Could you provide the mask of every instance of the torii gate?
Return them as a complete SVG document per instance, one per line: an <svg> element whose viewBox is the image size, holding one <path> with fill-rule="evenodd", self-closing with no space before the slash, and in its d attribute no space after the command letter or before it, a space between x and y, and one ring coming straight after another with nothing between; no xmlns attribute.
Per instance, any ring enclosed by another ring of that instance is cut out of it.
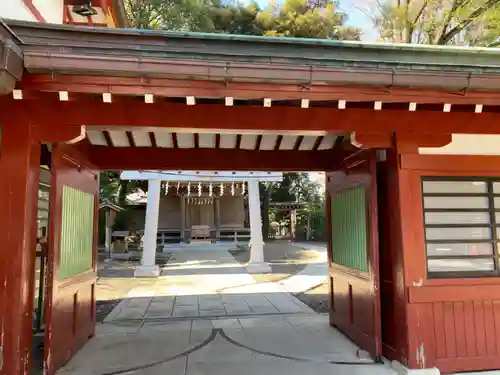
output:
<svg viewBox="0 0 500 375"><path fill-rule="evenodd" d="M251 250L250 259L246 269L250 272L270 272L272 268L264 261L264 255L262 229L262 220L260 206L259 181L275 182L282 181L282 173L272 172L256 172L252 171L238 172L161 171L126 171L121 173L121 179L128 180L148 180L148 189L144 236L144 244L141 263L135 270L134 275L142 277L156 277L160 275L160 269L156 263L157 234L161 187L162 181L192 181L213 183L234 182L245 182L248 186L249 216L250 226L250 244Z"/></svg>

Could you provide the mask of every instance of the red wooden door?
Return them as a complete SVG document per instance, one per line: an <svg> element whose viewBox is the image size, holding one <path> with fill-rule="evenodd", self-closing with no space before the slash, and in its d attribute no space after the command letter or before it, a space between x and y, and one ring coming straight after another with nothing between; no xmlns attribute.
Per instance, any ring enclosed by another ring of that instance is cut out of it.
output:
<svg viewBox="0 0 500 375"><path fill-rule="evenodd" d="M57 369L64 365L94 334L95 318L95 293L96 271L98 205L98 174L89 166L84 158L67 147L55 145L53 149L52 158L52 180L50 209L49 242L46 297L45 304L46 313L45 330L46 334L45 349L44 374L53 375Z"/></svg>
<svg viewBox="0 0 500 375"><path fill-rule="evenodd" d="M331 299L330 314L330 322L353 340L356 344L376 358L382 354L379 277L376 171L376 152L372 150L360 152L346 159L341 170L327 174L327 208L329 232L329 274Z"/></svg>

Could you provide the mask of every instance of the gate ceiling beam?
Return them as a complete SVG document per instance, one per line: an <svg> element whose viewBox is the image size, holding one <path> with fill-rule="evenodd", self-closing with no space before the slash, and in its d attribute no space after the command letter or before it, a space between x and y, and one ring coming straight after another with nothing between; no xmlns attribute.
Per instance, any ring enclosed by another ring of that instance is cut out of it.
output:
<svg viewBox="0 0 500 375"><path fill-rule="evenodd" d="M15 100L5 97L0 97L0 122L5 115L13 118L24 117L27 112L31 119L41 125L54 129L63 124L67 126L98 126L102 128L124 127L129 128L139 127L148 128L160 127L174 129L222 129L285 132L289 131L306 132L327 132L341 134L352 131L425 133L468 133L495 134L500 133L500 114L492 112L475 113L471 112L456 112L389 110L378 111L363 108L341 109L326 107L317 107L307 108L279 106L269 108L252 106L228 106L216 104L199 104L192 106L168 102L149 104L139 100L115 100L111 103L104 103L99 100L79 100L63 102L56 100L37 99Z"/></svg>
<svg viewBox="0 0 500 375"><path fill-rule="evenodd" d="M95 146L86 146L79 149L88 156L90 162L102 170L207 170L230 171L246 171L250 170L269 171L322 171L335 169L346 153L327 151L255 151L228 149L180 149L158 148L114 148Z"/></svg>

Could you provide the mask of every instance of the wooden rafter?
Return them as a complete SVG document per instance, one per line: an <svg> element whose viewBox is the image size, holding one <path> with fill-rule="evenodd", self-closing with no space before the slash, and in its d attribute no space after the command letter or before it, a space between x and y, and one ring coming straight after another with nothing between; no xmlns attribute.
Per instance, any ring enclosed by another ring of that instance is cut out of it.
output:
<svg viewBox="0 0 500 375"><path fill-rule="evenodd" d="M109 147L113 147L114 146L113 143L112 139L110 135L109 131L103 131L103 135L107 144Z"/></svg>
<svg viewBox="0 0 500 375"><path fill-rule="evenodd" d="M258 150L259 150L261 146L263 135L261 134L257 136L256 141L255 148L253 149Z"/></svg>
<svg viewBox="0 0 500 375"><path fill-rule="evenodd" d="M324 138L324 136L321 136L317 138L315 143L313 147L313 150L318 150L319 147Z"/></svg>
<svg viewBox="0 0 500 375"><path fill-rule="evenodd" d="M157 146L156 138L154 132L148 132L151 144L152 147L154 148L158 147Z"/></svg>
<svg viewBox="0 0 500 375"><path fill-rule="evenodd" d="M129 143L131 147L136 147L136 145L134 139L134 138L131 131L126 131L126 135Z"/></svg>
<svg viewBox="0 0 500 375"><path fill-rule="evenodd" d="M178 141L177 134L176 133L173 133L171 134L173 147L174 148L176 149L180 147L178 145Z"/></svg>

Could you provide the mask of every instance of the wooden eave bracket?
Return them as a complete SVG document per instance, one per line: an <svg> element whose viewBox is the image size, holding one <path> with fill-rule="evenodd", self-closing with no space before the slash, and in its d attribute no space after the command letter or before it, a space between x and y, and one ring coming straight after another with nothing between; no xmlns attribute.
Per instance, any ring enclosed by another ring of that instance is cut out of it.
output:
<svg viewBox="0 0 500 375"><path fill-rule="evenodd" d="M14 88L17 82L21 80L24 67L23 54L19 46L14 42L15 36L9 28L0 20L0 95L9 94Z"/></svg>
<svg viewBox="0 0 500 375"><path fill-rule="evenodd" d="M37 140L42 143L58 143L75 144L85 139L86 135L86 127L82 125L83 126L77 126L63 125L58 126L48 127L45 125L40 126L34 125L34 129L33 138Z"/></svg>

